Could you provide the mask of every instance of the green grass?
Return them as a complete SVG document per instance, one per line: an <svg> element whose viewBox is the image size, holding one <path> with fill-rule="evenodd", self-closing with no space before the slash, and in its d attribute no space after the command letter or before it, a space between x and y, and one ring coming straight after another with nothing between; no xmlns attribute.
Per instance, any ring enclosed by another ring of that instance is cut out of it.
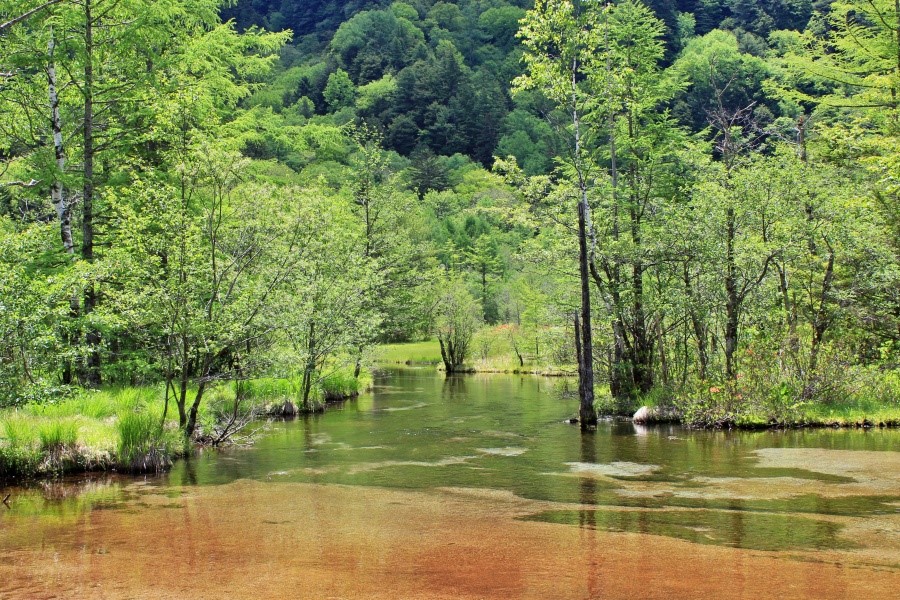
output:
<svg viewBox="0 0 900 600"><path fill-rule="evenodd" d="M76 390L74 394L53 401L0 410L0 480L24 477L49 476L80 470L122 470L134 472L157 471L167 467L173 458L186 450L178 428L178 413L175 401L171 400L165 424L161 422L164 398L161 386L149 387L110 387L99 390ZM239 386L244 400L238 409L252 416L265 408L288 400L299 404L302 378L297 376L285 379L270 378L218 384L207 389L198 416L198 426L208 433L223 419L232 414ZM358 379L353 377L352 366L335 366L316 383L311 393L309 410L320 409L327 400L353 396L370 388L372 383L371 373L364 369ZM193 401L196 390L189 390L187 405Z"/></svg>
<svg viewBox="0 0 900 600"><path fill-rule="evenodd" d="M159 416L162 406L162 391L157 388L144 387L140 388L107 388L100 390L80 390L72 396L51 403L29 404L21 408L0 411L0 478L46 476L81 470L132 469L132 455L120 453L122 448L136 447L122 424L136 415L152 411ZM165 429L170 432L177 428L177 411L171 410ZM158 428L159 417L155 417Z"/></svg>
<svg viewBox="0 0 900 600"><path fill-rule="evenodd" d="M128 412L120 416L117 425L119 437L117 456L119 467L130 472L156 472L164 470L170 466L177 444L177 431L167 430L161 422L160 416L147 411Z"/></svg>
<svg viewBox="0 0 900 600"><path fill-rule="evenodd" d="M486 327L476 333L471 343L466 368L477 372L529 373L549 375L570 375L576 373L577 367L563 358L553 355L554 338L559 332L552 330L542 330L531 336L517 333L524 364L520 362L511 341L510 325L501 325L494 327ZM421 342L380 345L374 349L373 358L376 363L387 364L442 364L439 342L435 339ZM535 345L535 335L540 337Z"/></svg>
<svg viewBox="0 0 900 600"><path fill-rule="evenodd" d="M437 340L427 340L427 341L407 343L378 345L374 350L373 358L376 363L401 364L410 363L437 364L441 362L440 346Z"/></svg>
<svg viewBox="0 0 900 600"><path fill-rule="evenodd" d="M78 426L77 422L70 418L42 423L38 430L38 435L40 443L40 449L43 453L63 448L71 448L75 446L78 438Z"/></svg>
<svg viewBox="0 0 900 600"><path fill-rule="evenodd" d="M321 409L327 401L338 400L355 396L371 388L372 376L368 369L362 369L359 378L353 377L353 367L348 365L331 367L327 372L315 379L308 398L308 405L305 410L316 411ZM299 405L302 400L302 375L298 373L288 378L263 378L242 382L244 397L250 400L261 401L271 408L286 402L291 402Z"/></svg>
<svg viewBox="0 0 900 600"><path fill-rule="evenodd" d="M884 404L874 399L852 399L839 404L811 404L801 408L801 420L806 422L826 425L855 426L866 423L876 425L882 424L895 426L900 425L900 407L896 404Z"/></svg>

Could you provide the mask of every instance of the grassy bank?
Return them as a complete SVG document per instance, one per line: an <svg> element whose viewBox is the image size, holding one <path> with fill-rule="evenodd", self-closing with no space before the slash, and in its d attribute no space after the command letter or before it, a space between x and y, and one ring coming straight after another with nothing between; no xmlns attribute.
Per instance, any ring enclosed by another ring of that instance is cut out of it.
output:
<svg viewBox="0 0 900 600"><path fill-rule="evenodd" d="M501 325L493 327L485 327L472 339L470 355L461 372L487 373L528 374L547 376L577 376L577 368L572 358L560 349L566 346L560 343L559 332L551 328L543 328L525 335L519 327L508 325ZM381 345L376 348L373 355L375 362L382 364L427 364L443 368L439 343L434 339L420 342Z"/></svg>
<svg viewBox="0 0 900 600"><path fill-rule="evenodd" d="M177 408L172 401L163 420L164 399L162 386L151 387L109 388L98 390L74 390L70 395L53 401L0 410L0 480L40 477L51 477L74 472L93 471L156 472L168 468L175 459L190 451L192 444L185 441L179 428ZM283 379L270 378L220 384L207 391L198 416L198 440L215 440L224 425L236 417L243 423L257 416L275 413L286 402L298 404L296 413L321 411L329 401L352 397L371 387L371 374L365 370L358 379L352 376L352 369L334 369L321 377L312 388L307 406L299 406L299 377Z"/></svg>
<svg viewBox="0 0 900 600"><path fill-rule="evenodd" d="M684 425L701 428L874 427L900 427L900 377L896 373L851 366L834 374L812 391L797 383L750 372L735 383L732 389L721 383L695 382L678 391L657 388L644 396L624 401L612 399L606 384L595 387L596 409L603 416L631 417L641 406L657 408ZM464 372L487 373L531 374L547 376L577 376L577 366L566 361L565 352L559 352L556 333L551 330L528 334L507 325L482 329L472 341L470 357L464 368ZM438 340L377 346L374 355L375 361L384 364L432 364L442 368Z"/></svg>
<svg viewBox="0 0 900 600"><path fill-rule="evenodd" d="M376 363L387 364L425 364L436 365L442 362L438 340L434 339L425 341L416 342L378 345L373 352L373 359Z"/></svg>
<svg viewBox="0 0 900 600"><path fill-rule="evenodd" d="M0 478L12 478L59 475L70 472L97 470L150 471L164 468L186 449L177 430L177 416L162 420L162 391L154 388L120 388L97 390L77 390L73 395L43 404L28 404L20 408L0 411Z"/></svg>
<svg viewBox="0 0 900 600"><path fill-rule="evenodd" d="M801 383L787 378L757 377L751 372L731 383L694 382L675 392L659 388L644 396L627 402L615 401L607 395L598 397L597 408L601 414L632 415L640 406L646 406L692 427L709 428L747 428L840 427L900 427L900 375L894 371L858 366L849 366L813 383Z"/></svg>

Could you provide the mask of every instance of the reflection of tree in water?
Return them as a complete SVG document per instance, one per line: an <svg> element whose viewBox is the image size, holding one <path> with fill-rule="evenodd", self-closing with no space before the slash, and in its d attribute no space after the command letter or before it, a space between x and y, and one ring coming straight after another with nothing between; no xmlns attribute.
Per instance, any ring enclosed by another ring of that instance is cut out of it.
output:
<svg viewBox="0 0 900 600"><path fill-rule="evenodd" d="M446 376L443 382L442 391L442 399L452 401L465 399L467 395L467 375L452 374Z"/></svg>
<svg viewBox="0 0 900 600"><path fill-rule="evenodd" d="M197 459L189 454L182 460L183 467L181 470L180 485L185 486L192 486L197 485L198 481L197 468Z"/></svg>
<svg viewBox="0 0 900 600"><path fill-rule="evenodd" d="M731 499L728 503L728 508L732 511L731 516L731 529L729 537L730 544L737 548L743 548L745 532L744 513L745 509L744 502L739 499Z"/></svg>
<svg viewBox="0 0 900 600"><path fill-rule="evenodd" d="M594 431L586 431L581 434L580 457L582 463L588 463L592 464L596 463L596 437ZM596 504L597 481L592 477L588 476L583 476L579 478L579 499L582 504L592 506ZM593 509L584 509L580 511L579 520L579 525L582 527L596 528L596 511Z"/></svg>
<svg viewBox="0 0 900 600"><path fill-rule="evenodd" d="M596 528L597 513L594 508L579 510L579 524L585 536L583 540L587 545L589 560L586 571L586 585L589 597L598 597L602 591L601 586L602 576L600 567L602 563L603 557L597 555L597 547ZM586 430L581 432L580 445L580 456L581 462L595 464L597 459L597 439L596 430ZM580 503L592 507L597 504L597 482L593 477L585 476L579 478Z"/></svg>

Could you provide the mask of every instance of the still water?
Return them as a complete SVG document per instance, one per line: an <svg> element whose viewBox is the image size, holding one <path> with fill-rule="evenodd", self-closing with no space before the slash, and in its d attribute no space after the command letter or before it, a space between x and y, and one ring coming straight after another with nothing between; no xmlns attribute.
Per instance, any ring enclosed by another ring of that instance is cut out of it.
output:
<svg viewBox="0 0 900 600"><path fill-rule="evenodd" d="M396 369L379 375L373 392L319 416L268 424L251 447L207 452L178 464L166 475L152 478L96 477L13 490L11 509L0 508L0 598L525 598L900 598L900 431L819 430L776 432L711 432L607 422L587 436L564 421L577 410L573 381L526 376L466 375L447 379L430 369Z"/></svg>

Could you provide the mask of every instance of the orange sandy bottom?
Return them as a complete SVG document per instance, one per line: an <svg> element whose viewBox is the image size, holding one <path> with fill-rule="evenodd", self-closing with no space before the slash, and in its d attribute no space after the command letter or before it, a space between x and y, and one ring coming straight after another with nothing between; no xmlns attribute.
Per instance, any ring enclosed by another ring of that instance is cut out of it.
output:
<svg viewBox="0 0 900 600"><path fill-rule="evenodd" d="M900 598L900 558L892 548L886 553L847 551L773 553L700 545L661 536L607 532L517 519L558 505L528 501L503 493L475 490L396 491L377 488L264 483L240 481L227 486L184 488L179 498L160 495L153 488L131 487L140 493L122 509L87 511L66 524L47 517L0 521L0 598L47 598L391 598L658 598L751 599Z"/></svg>

